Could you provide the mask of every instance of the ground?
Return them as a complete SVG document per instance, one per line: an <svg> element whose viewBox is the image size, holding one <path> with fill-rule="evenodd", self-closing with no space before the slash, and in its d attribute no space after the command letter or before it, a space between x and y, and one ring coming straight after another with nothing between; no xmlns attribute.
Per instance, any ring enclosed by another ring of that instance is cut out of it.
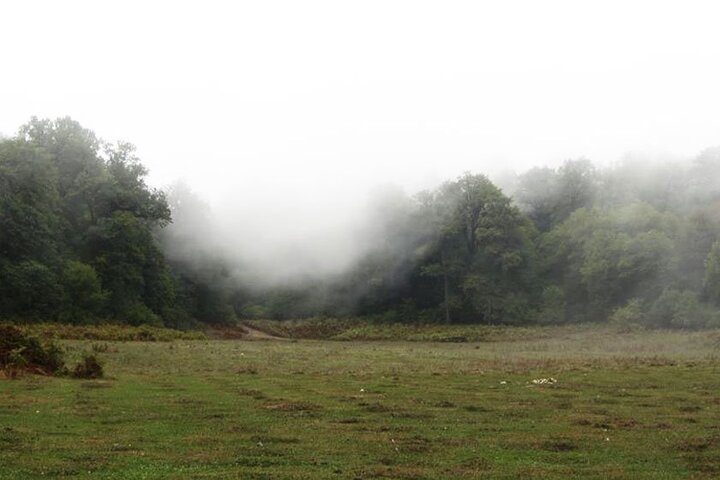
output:
<svg viewBox="0 0 720 480"><path fill-rule="evenodd" d="M720 334L716 332L611 331L607 329L579 328L512 335L489 342L441 342L284 340L177 340L169 342L124 342L64 341L69 361L93 350L105 363L105 379L83 380L28 375L14 380L0 380L0 479L64 478L169 479L237 478L250 479L346 479L533 478L633 479L720 478Z"/></svg>

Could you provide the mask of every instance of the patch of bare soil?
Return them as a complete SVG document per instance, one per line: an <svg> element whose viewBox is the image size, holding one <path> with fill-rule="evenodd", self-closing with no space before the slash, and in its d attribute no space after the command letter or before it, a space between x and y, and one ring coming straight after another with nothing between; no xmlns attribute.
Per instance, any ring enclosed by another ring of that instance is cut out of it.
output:
<svg viewBox="0 0 720 480"><path fill-rule="evenodd" d="M244 325L240 325L235 327L226 327L214 329L207 332L208 336L215 339L238 340L263 340L267 341L274 340L287 341L288 339L272 335L257 329Z"/></svg>

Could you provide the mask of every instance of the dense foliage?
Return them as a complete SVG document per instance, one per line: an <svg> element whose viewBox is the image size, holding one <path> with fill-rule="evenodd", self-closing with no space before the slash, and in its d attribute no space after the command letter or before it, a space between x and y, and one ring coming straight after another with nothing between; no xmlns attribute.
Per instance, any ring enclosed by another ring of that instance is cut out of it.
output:
<svg viewBox="0 0 720 480"><path fill-rule="evenodd" d="M52 342L44 345L35 337L28 335L13 325L0 325L0 372L15 377L19 372L28 371L36 373L49 374L62 373L64 366L61 349Z"/></svg>
<svg viewBox="0 0 720 480"><path fill-rule="evenodd" d="M170 210L164 193L150 188L144 182L146 170L135 155L133 147L125 143L110 145L99 140L94 134L71 119L41 120L33 118L14 138L0 141L0 316L11 319L36 320L57 320L69 323L94 323L104 319L134 324L168 324L187 323L195 312L190 308L179 311L177 305L182 283L171 274L154 232L171 222Z"/></svg>
<svg viewBox="0 0 720 480"><path fill-rule="evenodd" d="M319 316L367 316L383 321L500 324L555 323L603 321L689 328L720 324L720 149L707 150L690 162L651 162L635 158L601 170L585 159L567 161L559 168L535 168L505 181L502 190L483 175L466 174L435 189L411 197L397 192L378 201L372 247L352 268L331 278L316 277L263 287L249 280L241 261L227 257L213 245L208 207L186 187L178 184L165 193L148 187L144 181L146 171L128 144L109 145L71 119L31 120L15 138L0 140L0 318L56 320L67 323L97 323L105 320L182 327L202 323L231 323L237 318L293 318Z"/></svg>
<svg viewBox="0 0 720 480"><path fill-rule="evenodd" d="M383 241L350 272L333 282L266 290L236 307L241 316L278 319L319 315L369 315L381 321L540 324L594 321L690 328L720 326L720 149L706 151L690 162L663 163L628 160L600 171L585 159L566 161L559 169L537 168L508 180L504 193L483 176L469 174L411 198L393 198L379 210L392 212L378 232Z"/></svg>

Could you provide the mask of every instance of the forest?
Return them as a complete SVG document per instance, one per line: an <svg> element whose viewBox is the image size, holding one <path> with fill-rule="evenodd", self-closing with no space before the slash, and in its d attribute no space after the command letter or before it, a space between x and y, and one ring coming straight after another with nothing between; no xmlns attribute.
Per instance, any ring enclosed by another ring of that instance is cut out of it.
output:
<svg viewBox="0 0 720 480"><path fill-rule="evenodd" d="M209 207L187 186L179 183L161 191L146 184L147 171L130 143L107 143L69 117L52 120L33 118L12 137L0 139L0 320L19 322L52 321L73 324L121 323L190 329L207 325L230 325L244 319L291 319L315 317L361 317L380 322L503 324L523 325L598 322L668 328L720 327L720 148L709 148L688 161L635 156L601 167L584 158L566 160L559 168L539 167L505 177L495 185L486 175L468 172L433 189L409 195L396 190L375 198L371 247L342 273L268 283L252 280L261 274L196 239L212 238Z"/></svg>

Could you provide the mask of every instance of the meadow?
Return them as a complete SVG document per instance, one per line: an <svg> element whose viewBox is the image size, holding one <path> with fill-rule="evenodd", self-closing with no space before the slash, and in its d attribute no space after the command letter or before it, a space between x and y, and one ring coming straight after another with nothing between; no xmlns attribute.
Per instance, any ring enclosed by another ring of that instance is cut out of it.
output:
<svg viewBox="0 0 720 480"><path fill-rule="evenodd" d="M0 380L0 479L68 478L81 479L351 479L534 478L633 479L720 478L720 331L693 332L576 327L477 329L459 327L442 336L442 326L410 331L378 328L333 330L326 335L352 341L298 338L302 331L265 323L265 330L292 338L249 340L167 338L163 341L60 340L69 363L90 351L104 362L105 378L93 380L28 375Z"/></svg>

